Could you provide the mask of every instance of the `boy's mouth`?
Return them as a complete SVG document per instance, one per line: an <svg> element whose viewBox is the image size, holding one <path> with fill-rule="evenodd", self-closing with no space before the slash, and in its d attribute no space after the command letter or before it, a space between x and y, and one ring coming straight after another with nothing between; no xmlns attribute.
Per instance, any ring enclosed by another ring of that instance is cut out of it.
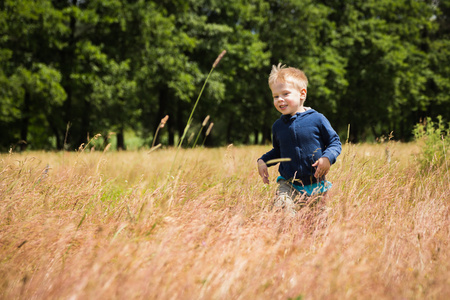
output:
<svg viewBox="0 0 450 300"><path fill-rule="evenodd" d="M280 109L284 109L288 106L286 105L280 105L280 107L279 105Z"/></svg>

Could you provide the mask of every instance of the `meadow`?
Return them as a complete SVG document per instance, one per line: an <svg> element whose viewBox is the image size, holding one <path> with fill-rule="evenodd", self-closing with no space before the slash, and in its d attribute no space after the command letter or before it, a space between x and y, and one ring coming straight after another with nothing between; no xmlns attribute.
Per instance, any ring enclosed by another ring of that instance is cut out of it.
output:
<svg viewBox="0 0 450 300"><path fill-rule="evenodd" d="M263 146L181 149L177 155L173 148L152 151L102 152L33 152L0 154L0 298L5 299L448 299L450 294L449 219L450 197L450 179L448 165L428 170L421 169L417 159L420 149L417 143L346 144L327 177L334 185L321 207L306 207L294 215L270 210L276 187L277 167L270 168L271 185L264 185L257 172L256 159L271 148Z"/></svg>

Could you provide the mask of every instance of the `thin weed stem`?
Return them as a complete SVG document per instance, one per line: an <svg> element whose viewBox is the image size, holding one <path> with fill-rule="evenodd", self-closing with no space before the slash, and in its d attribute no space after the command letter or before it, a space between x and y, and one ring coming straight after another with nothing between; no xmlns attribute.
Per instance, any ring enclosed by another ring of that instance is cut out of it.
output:
<svg viewBox="0 0 450 300"><path fill-rule="evenodd" d="M186 126L184 129L183 134L179 142L175 156L173 160L172 165L169 172L169 177L172 172L179 150L191 125L192 121L193 115L198 104L202 94L211 75L214 70L222 58L226 53L226 50L223 50L219 56L218 56L213 65L204 83L195 103L187 122Z"/></svg>
<svg viewBox="0 0 450 300"><path fill-rule="evenodd" d="M210 116L208 115L204 120L200 129L198 133L195 141L192 147L193 148L195 147L197 143L201 133L209 120Z"/></svg>

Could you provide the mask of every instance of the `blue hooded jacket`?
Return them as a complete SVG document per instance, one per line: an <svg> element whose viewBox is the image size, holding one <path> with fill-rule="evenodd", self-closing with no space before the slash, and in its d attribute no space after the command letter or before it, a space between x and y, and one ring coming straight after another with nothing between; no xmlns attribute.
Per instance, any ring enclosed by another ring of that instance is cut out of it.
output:
<svg viewBox="0 0 450 300"><path fill-rule="evenodd" d="M260 158L265 162L275 159L282 158L291 158L290 162L281 162L279 168L279 172L281 176L289 180L296 179L300 181L302 185L308 185L325 180L324 177L318 179L314 178L315 168L311 166L321 157L327 157L332 165L335 163L338 156L341 152L342 147L339 137L325 116L312 109L306 111L295 115L283 115L272 125L273 143L273 149L266 153Z"/></svg>

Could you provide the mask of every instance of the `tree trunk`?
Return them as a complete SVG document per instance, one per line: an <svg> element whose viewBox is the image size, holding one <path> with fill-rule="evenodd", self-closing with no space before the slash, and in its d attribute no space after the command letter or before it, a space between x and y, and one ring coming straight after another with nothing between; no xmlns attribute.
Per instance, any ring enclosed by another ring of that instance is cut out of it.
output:
<svg viewBox="0 0 450 300"><path fill-rule="evenodd" d="M62 150L63 149L63 145L61 137L57 127L55 123L51 117L47 115L46 116L47 120L54 135L56 139L56 147L58 150Z"/></svg>
<svg viewBox="0 0 450 300"><path fill-rule="evenodd" d="M125 144L124 141L124 137L123 128L120 128L119 131L116 136L117 136L117 150L126 150Z"/></svg>
<svg viewBox="0 0 450 300"><path fill-rule="evenodd" d="M233 143L232 142L232 138L231 136L233 124L233 114L231 114L230 118L229 116L229 121L227 125L226 136L226 140L227 144Z"/></svg>
<svg viewBox="0 0 450 300"><path fill-rule="evenodd" d="M90 102L86 100L83 101L84 106L81 123L81 128L80 135L78 138L78 143L79 144L75 145L77 149L84 143L84 147L88 141L88 135L90 139L91 138L93 138L89 135L90 119Z"/></svg>
<svg viewBox="0 0 450 300"><path fill-rule="evenodd" d="M256 145L260 144L259 137L259 131L256 129L254 129L254 133L253 133L255 138L254 139L254 145Z"/></svg>
<svg viewBox="0 0 450 300"><path fill-rule="evenodd" d="M265 145L266 144L271 144L271 127L267 126L264 126L262 133L262 139L261 144Z"/></svg>
<svg viewBox="0 0 450 300"><path fill-rule="evenodd" d="M161 119L165 117L167 109L166 110L168 99L168 95L167 90L168 92L168 87L164 84L161 89L159 91L158 104L159 102L158 112L156 120L155 128L158 128L160 123ZM161 128L159 131L157 136L153 136L153 140L152 144L156 145L159 143L161 132L164 128Z"/></svg>
<svg viewBox="0 0 450 300"><path fill-rule="evenodd" d="M30 115L30 108L31 96L28 90L25 92L24 101L24 105L22 111L21 125L20 132L20 140L21 138L20 145L20 150L22 151L26 150L27 146L27 139L29 123Z"/></svg>
<svg viewBox="0 0 450 300"><path fill-rule="evenodd" d="M75 51L75 39L76 21L75 17L71 14L70 21L70 33L68 41L68 47L62 51L61 65L62 85L66 93L67 97L63 105L63 119L64 125L69 126L70 123L72 123L72 81L71 76L74 63ZM64 147L66 143L70 144L70 139L66 129L63 133ZM72 5L75 6L77 5L77 0L72 0Z"/></svg>
<svg viewBox="0 0 450 300"><path fill-rule="evenodd" d="M184 131L186 125L183 121L183 107L181 102L180 105L178 107L176 120L173 121L175 121L178 134L178 142L179 144ZM178 145L173 145L176 146Z"/></svg>

